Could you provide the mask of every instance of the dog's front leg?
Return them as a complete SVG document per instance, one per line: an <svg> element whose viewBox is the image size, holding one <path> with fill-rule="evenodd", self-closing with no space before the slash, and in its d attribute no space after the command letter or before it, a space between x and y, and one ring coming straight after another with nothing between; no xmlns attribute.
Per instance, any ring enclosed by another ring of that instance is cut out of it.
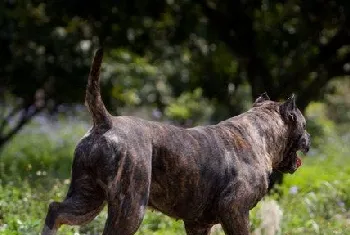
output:
<svg viewBox="0 0 350 235"><path fill-rule="evenodd" d="M223 212L220 216L220 221L224 231L226 235L249 235L249 210L247 211L240 211L239 209L235 208L230 211Z"/></svg>
<svg viewBox="0 0 350 235"><path fill-rule="evenodd" d="M228 185L226 189L222 193L222 197L220 198L218 214L220 222L224 231L226 235L249 235L249 209L251 208L253 195L250 193L253 193L245 183L237 182L237 180L234 184ZM241 187L238 186L241 185Z"/></svg>
<svg viewBox="0 0 350 235"><path fill-rule="evenodd" d="M211 230L212 225L205 224L191 223L184 221L185 228L186 232L187 235L209 235Z"/></svg>

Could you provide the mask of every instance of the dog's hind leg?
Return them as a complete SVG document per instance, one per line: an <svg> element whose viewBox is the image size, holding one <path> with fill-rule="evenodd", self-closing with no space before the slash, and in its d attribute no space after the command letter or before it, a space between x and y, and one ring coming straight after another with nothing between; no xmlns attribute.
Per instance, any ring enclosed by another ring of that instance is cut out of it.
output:
<svg viewBox="0 0 350 235"><path fill-rule="evenodd" d="M209 235L211 230L212 225L206 225L208 224L201 225L203 224L197 224L189 223L185 221L184 223L185 227L186 234L189 235Z"/></svg>
<svg viewBox="0 0 350 235"><path fill-rule="evenodd" d="M103 235L130 235L135 234L143 219L147 206L149 196L151 173L151 168L150 161L148 161L142 156L133 157L133 154L125 154L121 158L118 170L116 175L108 186L109 190L107 198L108 202L108 216L104 230Z"/></svg>
<svg viewBox="0 0 350 235"><path fill-rule="evenodd" d="M103 207L103 201L98 202L86 201L85 199L77 197L72 197L67 199L62 202L52 202L49 206L48 214L47 215L44 228L41 235L52 235L56 234L58 227L63 224L76 225L80 225L85 224L89 222L97 216L97 214L101 211Z"/></svg>
<svg viewBox="0 0 350 235"><path fill-rule="evenodd" d="M42 235L54 235L62 224L76 225L80 225L85 224L89 222L96 217L103 208L104 197L102 189L95 187L96 185L91 184L92 179L88 177L84 178L81 178L77 181L72 182L67 195L66 199L62 202L52 202L49 206L48 212L45 221L44 227L42 231Z"/></svg>
<svg viewBox="0 0 350 235"><path fill-rule="evenodd" d="M118 234L125 235L131 235L135 234L141 223L143 219L145 213L146 207L145 203L141 201L134 201L130 199L130 195L126 195L122 202L117 204L113 203L108 203L108 218L102 235L120 235Z"/></svg>

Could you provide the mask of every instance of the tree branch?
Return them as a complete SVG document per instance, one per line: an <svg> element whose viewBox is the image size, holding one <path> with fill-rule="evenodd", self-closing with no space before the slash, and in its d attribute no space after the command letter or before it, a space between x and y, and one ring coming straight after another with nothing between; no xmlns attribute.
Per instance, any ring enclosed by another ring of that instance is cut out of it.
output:
<svg viewBox="0 0 350 235"><path fill-rule="evenodd" d="M345 64L350 62L350 53L348 53L343 59L332 63L328 66L327 70L319 73L321 75L316 78L310 83L308 85L304 90L304 91L299 97L299 98L302 102L300 108L306 108L306 105L318 96L319 94L329 81L335 77L339 76L343 76L350 75L350 70L345 70L344 67Z"/></svg>
<svg viewBox="0 0 350 235"><path fill-rule="evenodd" d="M30 106L24 110L19 121L14 128L4 135L2 136L0 136L0 150L4 145L7 141L8 141L16 134L21 130L23 126L29 122L33 117L43 110L44 107L40 107L40 108L34 106ZM32 107L36 109L32 111L30 108Z"/></svg>
<svg viewBox="0 0 350 235"><path fill-rule="evenodd" d="M231 49L232 53L236 54L239 49L239 43L237 39L237 38L232 35L229 34L233 33L232 29L232 26L228 24L229 20L222 14L216 10L213 9L207 5L205 1L200 1L198 2L205 14L209 21L209 24L212 24L211 29L219 34L219 39L223 42Z"/></svg>
<svg viewBox="0 0 350 235"><path fill-rule="evenodd" d="M10 113L5 117L3 119L0 124L0 137L2 132L3 132L6 125L10 120L13 116L14 116L20 111L24 109L23 106L24 105L20 105L12 109Z"/></svg>
<svg viewBox="0 0 350 235"><path fill-rule="evenodd" d="M275 89L270 72L262 58L258 54L258 50L256 42L256 34L253 28L253 23L251 17L246 14L245 8L240 1L232 1L230 7L232 10L229 17L217 9L212 8L204 1L200 1L199 3L208 19L211 24L212 30L217 32L221 41L225 43L230 50L240 58L239 62L247 68L248 78L252 87L252 96L255 97L263 91L269 91L271 94ZM239 35L239 40L236 35Z"/></svg>
<svg viewBox="0 0 350 235"><path fill-rule="evenodd" d="M300 83L295 82L294 79L297 78L304 79L308 77L309 73L315 71L319 70L322 66L327 68L326 62L329 62L332 57L336 56L337 51L344 45L348 44L350 40L350 35L349 30L345 24L343 28L325 45L319 45L319 53L309 60L309 62L303 67L299 69L294 73L290 74L287 78L284 79L285 82L281 85L287 92L291 93L302 89L299 87ZM312 82L317 84L317 81Z"/></svg>

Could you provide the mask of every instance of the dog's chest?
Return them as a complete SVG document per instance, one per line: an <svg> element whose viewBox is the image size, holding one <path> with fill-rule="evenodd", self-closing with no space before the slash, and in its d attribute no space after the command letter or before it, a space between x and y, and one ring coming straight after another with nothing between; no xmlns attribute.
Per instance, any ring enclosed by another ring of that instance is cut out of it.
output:
<svg viewBox="0 0 350 235"><path fill-rule="evenodd" d="M180 178L176 179L172 178L168 178L159 183L155 180L152 180L149 201L149 206L163 213L175 218L191 220L193 219L205 217L210 217L210 208L213 208L215 192L210 192L210 188L200 184L196 178L184 180Z"/></svg>
<svg viewBox="0 0 350 235"><path fill-rule="evenodd" d="M158 210L168 215L176 218L189 219L201 217L208 212L214 203L216 194L215 188L220 180L215 168L215 164L211 164L202 160L200 156L194 155L194 152L188 151L173 151L163 149L160 154L154 157L152 163L152 176L149 205Z"/></svg>

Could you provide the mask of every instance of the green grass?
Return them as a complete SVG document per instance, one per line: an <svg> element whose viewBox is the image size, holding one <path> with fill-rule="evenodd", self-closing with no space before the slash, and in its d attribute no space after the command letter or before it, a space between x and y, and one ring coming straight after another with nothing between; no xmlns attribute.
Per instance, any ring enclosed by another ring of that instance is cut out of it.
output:
<svg viewBox="0 0 350 235"><path fill-rule="evenodd" d="M69 183L72 155L76 143L89 127L85 124L72 121L49 126L33 133L34 128L27 128L12 141L2 152L0 158L0 234L38 234L42 227L49 202L55 200L60 201L65 195ZM303 159L303 165L295 174L287 176L281 190L281 196L273 195L264 200L270 200L275 199L283 212L281 226L281 234L350 234L350 147L347 139L333 136L307 157ZM185 234L182 222L174 220L157 212L148 211L143 222L138 234L151 234L166 235ZM63 226L58 234L100 234L103 228L106 217L105 209L93 222L82 227ZM259 218L259 211L264 203L260 203L251 211L252 231L260 227L263 219Z"/></svg>

